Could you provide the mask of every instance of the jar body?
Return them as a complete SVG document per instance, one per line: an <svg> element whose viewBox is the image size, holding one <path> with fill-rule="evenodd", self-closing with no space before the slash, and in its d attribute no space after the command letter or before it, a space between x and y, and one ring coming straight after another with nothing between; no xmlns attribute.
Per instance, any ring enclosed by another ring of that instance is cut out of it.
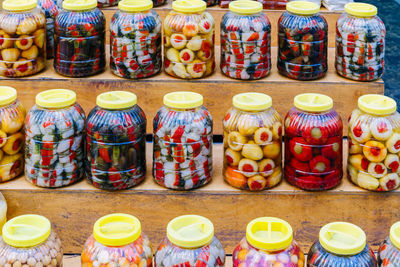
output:
<svg viewBox="0 0 400 267"><path fill-rule="evenodd" d="M327 52L328 24L324 17L318 13L310 16L301 16L285 11L278 20L278 69L281 75L298 80L311 80L323 77L327 71Z"/></svg>
<svg viewBox="0 0 400 267"><path fill-rule="evenodd" d="M257 0L257 1L262 3L264 9L279 9L277 10L285 9L286 5L286 3L290 1L291 0ZM233 0L219 0L219 3L220 7L227 8L229 7L229 3Z"/></svg>
<svg viewBox="0 0 400 267"><path fill-rule="evenodd" d="M1 57L0 64L0 75L7 77L20 77L32 75L37 73L44 69L46 65L46 19L44 14L39 7L31 10L20 12L12 12L4 10L0 11L0 53Z"/></svg>
<svg viewBox="0 0 400 267"><path fill-rule="evenodd" d="M317 112L313 113L300 110L294 107L287 114L285 120L285 151L285 176L290 183L304 190L323 190L330 189L338 185L341 181L343 175L342 164L342 146L343 124L339 115L332 109L325 112Z"/></svg>
<svg viewBox="0 0 400 267"><path fill-rule="evenodd" d="M74 183L82 178L84 170L83 165L84 156L83 139L85 124L85 114L79 104L75 103L74 105L61 109L45 109L35 105L27 115L25 128L26 136L25 159L25 172L27 180L33 184L42 187L60 187L69 185Z"/></svg>
<svg viewBox="0 0 400 267"><path fill-rule="evenodd" d="M336 25L336 55L335 66L339 75L353 80L364 81L371 81L379 79L383 75L385 50L385 36L386 32L385 25L377 15L370 18L360 18L344 13L339 18Z"/></svg>
<svg viewBox="0 0 400 267"><path fill-rule="evenodd" d="M111 33L110 36L110 68L115 75L125 78L145 78L159 73L162 67L161 40L161 20L158 14L154 10L142 12L134 13L118 11L115 13L111 21L110 28Z"/></svg>
<svg viewBox="0 0 400 267"><path fill-rule="evenodd" d="M398 154L400 151L400 114L396 112L390 115L384 116L377 116L364 112L359 109L355 109L352 113L349 119L349 145L348 166L347 168L348 176L353 183L365 189L376 191L389 191L398 188L400 184L399 174L399 165L400 163Z"/></svg>
<svg viewBox="0 0 400 267"><path fill-rule="evenodd" d="M211 115L206 108L202 106L194 109L186 110L181 110L173 109L163 106L156 115L153 122L154 143L153 160L153 175L157 183L167 188L181 190L188 190L197 188L206 184L211 180L212 174L212 131L213 123Z"/></svg>
<svg viewBox="0 0 400 267"><path fill-rule="evenodd" d="M56 0L39 0L38 2L38 6L42 9L45 15L46 19L46 49L47 59L49 59L53 58L54 54L54 20L57 15L62 8Z"/></svg>
<svg viewBox="0 0 400 267"><path fill-rule="evenodd" d="M1 237L0 239L0 266L48 266L63 267L62 259L63 261L63 251L61 241L55 232L51 232L50 236L42 243L36 246L27 248L19 248L13 247L5 243Z"/></svg>
<svg viewBox="0 0 400 267"><path fill-rule="evenodd" d="M396 247L394 246L389 237L387 237L380 246L377 254L378 256L378 266L394 267L400 265L400 250Z"/></svg>
<svg viewBox="0 0 400 267"><path fill-rule="evenodd" d="M101 8L114 6L118 5L118 4L120 0L97 0L98 4L98 7Z"/></svg>
<svg viewBox="0 0 400 267"><path fill-rule="evenodd" d="M270 50L271 36L271 24L267 16L262 12L250 15L241 15L230 11L223 16L221 26L221 69L223 73L229 77L244 80L251 80L263 78L268 75L271 67L271 54Z"/></svg>
<svg viewBox="0 0 400 267"><path fill-rule="evenodd" d="M164 20L164 69L168 74L178 78L187 79L194 79L206 77L213 73L215 67L214 42L215 23L211 14L207 12L189 13L183 13L171 11Z"/></svg>
<svg viewBox="0 0 400 267"><path fill-rule="evenodd" d="M81 77L93 75L103 71L106 63L105 56L105 15L96 7L95 9L79 12L63 10L57 15L55 22L55 43L54 66L55 70L61 75L73 77Z"/></svg>
<svg viewBox="0 0 400 267"><path fill-rule="evenodd" d="M140 183L144 180L146 172L145 146L146 144L146 118L142 109L137 104L129 109L121 110L109 110L103 109L97 106L90 112L87 119L86 128L87 133L86 138L86 156L85 160L86 176L89 182L98 188L110 190L119 190L132 187Z"/></svg>

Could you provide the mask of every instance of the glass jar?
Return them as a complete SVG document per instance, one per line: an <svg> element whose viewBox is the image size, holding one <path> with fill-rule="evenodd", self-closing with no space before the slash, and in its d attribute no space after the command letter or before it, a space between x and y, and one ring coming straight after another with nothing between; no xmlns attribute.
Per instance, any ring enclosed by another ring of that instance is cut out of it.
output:
<svg viewBox="0 0 400 267"><path fill-rule="evenodd" d="M338 185L341 181L343 175L342 164L343 157L342 151L343 124L339 115L333 108L333 100L329 97L325 95L308 93L297 95L294 100L294 107L287 113L285 121L285 147L284 164L285 176L291 184L305 190L323 190L330 189Z"/></svg>
<svg viewBox="0 0 400 267"><path fill-rule="evenodd" d="M46 65L46 19L44 13L37 6L37 0L5 0L2 5L3 9L0 13L0 75L7 77L21 77L35 74L43 70Z"/></svg>
<svg viewBox="0 0 400 267"><path fill-rule="evenodd" d="M292 1L287 4L286 10L281 16L278 21L278 61L277 65L280 74L287 77L298 80L311 80L323 77L327 71L327 52L328 24L324 17L319 13L320 7L315 3L304 1Z"/></svg>
<svg viewBox="0 0 400 267"><path fill-rule="evenodd" d="M290 225L285 221L278 218L268 217L262 217L252 221L247 225L246 232L246 237L241 240L234 250L232 255L233 267L268 266L278 266L287 267L298 266L304 267L305 258L303 253L298 245L293 239L293 231Z"/></svg>
<svg viewBox="0 0 400 267"><path fill-rule="evenodd" d="M377 261L374 253L366 242L366 236L363 230L357 226L353 224L345 222L333 222L322 227L319 234L319 240L311 248L307 256L307 267L321 267L344 266L371 267L376 267Z"/></svg>
<svg viewBox="0 0 400 267"><path fill-rule="evenodd" d="M261 3L262 3L264 9L285 9L286 5L286 3L290 0L256 0ZM233 0L219 0L219 6L226 9Z"/></svg>
<svg viewBox="0 0 400 267"><path fill-rule="evenodd" d="M371 81L379 79L383 75L384 67L385 45L385 37L386 31L385 26L381 19L377 16L377 8L373 5L362 3L348 3L345 7L345 11L338 20L336 26L336 55L335 66L339 75L353 80L364 81Z"/></svg>
<svg viewBox="0 0 400 267"><path fill-rule="evenodd" d="M3 226L2 235L0 238L0 266L46 266L63 267L63 250L60 238L57 235L52 229L50 221L46 218L39 215L30 214L16 217L10 220Z"/></svg>
<svg viewBox="0 0 400 267"><path fill-rule="evenodd" d="M81 255L81 267L102 266L132 266L151 267L153 257L151 244L146 235L142 232L140 221L135 217L131 215L119 213L115 213L104 216L97 220L93 228L93 234L87 240Z"/></svg>
<svg viewBox="0 0 400 267"><path fill-rule="evenodd" d="M57 16L55 22L55 44L54 67L57 72L62 75L72 77L81 77L93 75L98 73L104 71L106 63L105 56L105 34L106 20L104 15L101 10L97 8L97 0L90 0L78 2L73 0L64 0L63 4L63 8Z"/></svg>
<svg viewBox="0 0 400 267"><path fill-rule="evenodd" d="M206 184L211 180L212 174L212 133L213 123L211 115L207 109L203 106L203 97L199 94L191 92L175 92L164 95L164 105L157 113L153 121L153 132L154 136L153 153L153 175L157 183L167 188L181 190L188 190L197 188Z"/></svg>
<svg viewBox="0 0 400 267"><path fill-rule="evenodd" d="M377 254L378 258L378 265L376 266L383 267L392 267L399 266L400 264L400 222L396 222L398 223L393 224L391 228L390 229L390 234L382 243L379 248L379 250Z"/></svg>
<svg viewBox="0 0 400 267"><path fill-rule="evenodd" d="M54 55L54 19L58 14L60 10L63 7L55 0L38 0L38 5L43 11L45 15L46 19L46 47L47 59L52 59Z"/></svg>
<svg viewBox="0 0 400 267"><path fill-rule="evenodd" d="M4 194L0 193L0 237L2 233L2 229L7 220L7 204L6 200L3 195Z"/></svg>
<svg viewBox="0 0 400 267"><path fill-rule="evenodd" d="M86 156L85 160L86 176L89 182L98 188L109 190L118 190L130 188L140 183L144 180L146 172L145 145L146 147L146 117L143 111L137 104L137 98L135 94L124 91L113 91L100 94L97 98L97 106L89 113L86 124Z"/></svg>
<svg viewBox="0 0 400 267"><path fill-rule="evenodd" d="M225 181L232 186L241 189L256 191L270 188L276 185L281 181L282 175L282 128L281 117L272 106L272 100L270 96L259 93L243 93L233 96L233 106L225 116L223 121L224 137L224 167L223 171Z"/></svg>
<svg viewBox="0 0 400 267"><path fill-rule="evenodd" d="M162 241L157 250L154 257L154 262L156 267L183 266L187 267L204 266L216 267L221 266L225 266L225 252L223 247L219 240L214 235L214 227L212 222L208 219L204 217L196 215L186 215L177 217L168 223L167 230L167 237Z"/></svg>
<svg viewBox="0 0 400 267"><path fill-rule="evenodd" d="M85 115L83 110L80 105L76 102L76 96L75 92L64 89L54 89L41 92L36 97L36 105L34 105L27 115L25 128L26 136L25 159L25 176L30 183L42 187L60 187L70 185L82 179L84 171L83 164L84 157L83 140L82 140L85 130Z"/></svg>
<svg viewBox="0 0 400 267"><path fill-rule="evenodd" d="M358 100L358 108L353 111L349 119L349 145L348 166L347 168L348 176L353 183L365 189L376 191L390 191L398 188L400 184L399 173L400 131L400 114L396 111L397 107L396 102L391 98L381 95L370 94L361 96Z"/></svg>
<svg viewBox="0 0 400 267"><path fill-rule="evenodd" d="M114 15L111 20L110 27L110 67L113 74L125 78L144 78L152 76L160 72L162 67L161 40L161 20L158 14L152 10L153 2L150 0L124 0L119 3L119 10Z"/></svg>
<svg viewBox="0 0 400 267"><path fill-rule="evenodd" d="M271 25L269 19L262 11L262 6L259 2L247 0L232 1L229 5L230 11L223 16L221 24L221 61L220 65L222 73L232 78L243 80L251 80L263 78L268 75L271 67L271 54L270 50L271 34Z"/></svg>
<svg viewBox="0 0 400 267"><path fill-rule="evenodd" d="M215 67L214 50L214 38L215 24L214 19L210 13L206 12L206 3L201 0L193 0L189 1L181 0L177 0L172 3L172 9L166 17L164 21L164 66L165 72L174 77L185 79L194 79L206 77L213 73Z"/></svg>
<svg viewBox="0 0 400 267"><path fill-rule="evenodd" d="M110 7L118 5L118 4L120 0L97 0L97 6L100 8Z"/></svg>

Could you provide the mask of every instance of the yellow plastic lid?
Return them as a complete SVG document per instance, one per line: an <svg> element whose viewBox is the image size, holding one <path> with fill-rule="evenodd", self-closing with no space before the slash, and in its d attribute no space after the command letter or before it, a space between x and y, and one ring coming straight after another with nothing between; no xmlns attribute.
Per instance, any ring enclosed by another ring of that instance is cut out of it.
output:
<svg viewBox="0 0 400 267"><path fill-rule="evenodd" d="M250 92L248 93L244 93L238 94L233 97L233 106L241 110L248 111L259 111L267 109L271 107L272 105L272 98L268 95L261 93Z"/></svg>
<svg viewBox="0 0 400 267"><path fill-rule="evenodd" d="M128 214L118 213L110 214L102 217L95 222L93 229L93 235L96 240L100 243L106 246L124 246L133 242L139 238L141 234L141 224L139 220L134 216Z"/></svg>
<svg viewBox="0 0 400 267"><path fill-rule="evenodd" d="M246 15L258 13L262 11L263 9L262 3L257 1L249 0L237 0L229 3L229 10L236 13Z"/></svg>
<svg viewBox="0 0 400 267"><path fill-rule="evenodd" d="M111 92L106 92L101 94L97 96L96 103L99 107L113 110L129 108L137 104L137 96L133 93L126 91L109 91Z"/></svg>
<svg viewBox="0 0 400 267"><path fill-rule="evenodd" d="M36 104L42 107L47 108L62 108L67 107L73 105L76 101L76 93L73 91L66 89L50 89L52 90L47 90L40 93L36 95Z"/></svg>
<svg viewBox="0 0 400 267"><path fill-rule="evenodd" d="M359 253L365 248L366 244L366 236L363 230L359 227L353 224L345 222L332 222L322 227L319 233L319 241L323 248L329 252L334 253L340 255L354 255Z"/></svg>
<svg viewBox="0 0 400 267"><path fill-rule="evenodd" d="M174 92L164 95L163 103L167 106L173 108L186 109L190 109L198 107L202 105L203 103L203 96L200 94L192 92L182 91L177 91L179 92Z"/></svg>
<svg viewBox="0 0 400 267"><path fill-rule="evenodd" d="M62 6L64 9L72 11L80 11L92 9L97 7L97 0L64 0Z"/></svg>
<svg viewBox="0 0 400 267"><path fill-rule="evenodd" d="M306 1L291 1L286 4L286 10L292 13L299 15L312 15L317 13L320 11L320 7L316 4L312 2Z"/></svg>
<svg viewBox="0 0 400 267"><path fill-rule="evenodd" d="M17 92L15 88L7 86L0 86L0 106L4 106L13 103L17 98Z"/></svg>
<svg viewBox="0 0 400 267"><path fill-rule="evenodd" d="M119 2L118 6L120 10L128 12L136 12L145 11L149 10L153 8L153 1L149 0L123 0Z"/></svg>
<svg viewBox="0 0 400 267"><path fill-rule="evenodd" d="M383 95L375 94L369 94L361 96L358 99L358 105L359 109L365 112L376 115L387 115L391 114L395 112L397 108L397 105L395 101L391 98Z"/></svg>
<svg viewBox="0 0 400 267"><path fill-rule="evenodd" d="M28 214L26 215L18 216L8 221L3 227L2 231L2 235L4 242L11 246L16 247L23 248L32 247L38 245L47 240L51 232L51 226L50 221L46 218L42 216L33 214Z"/></svg>
<svg viewBox="0 0 400 267"><path fill-rule="evenodd" d="M323 112L332 109L333 105L333 99L328 96L322 94L312 93L304 93L306 94L301 94L297 95L294 99L294 104L296 108L306 111L313 112Z"/></svg>
<svg viewBox="0 0 400 267"><path fill-rule="evenodd" d="M376 6L370 4L364 3L347 3L344 8L345 12L348 14L359 17L371 17L377 15L377 13L378 11Z"/></svg>
<svg viewBox="0 0 400 267"><path fill-rule="evenodd" d="M178 12L189 13L201 12L206 10L206 4L204 1L200 0L176 0L178 1L173 1L172 6L173 10Z"/></svg>
<svg viewBox="0 0 400 267"><path fill-rule="evenodd" d="M273 217L262 217L253 220L247 225L246 234L247 241L253 246L257 248L262 250L275 251L285 249L289 247L293 240L293 231L289 223L281 219Z"/></svg>
<svg viewBox="0 0 400 267"><path fill-rule="evenodd" d="M3 9L9 11L23 11L30 10L36 8L37 4L37 0L5 0L2 4Z"/></svg>
<svg viewBox="0 0 400 267"><path fill-rule="evenodd" d="M214 236L214 227L211 221L203 216L195 215L184 215L175 218L168 223L167 230L167 236L170 242L180 247L187 248L198 248L209 244L212 240Z"/></svg>
<svg viewBox="0 0 400 267"><path fill-rule="evenodd" d="M389 236L392 243L396 248L400 249L400 221L392 225L390 229L390 236Z"/></svg>

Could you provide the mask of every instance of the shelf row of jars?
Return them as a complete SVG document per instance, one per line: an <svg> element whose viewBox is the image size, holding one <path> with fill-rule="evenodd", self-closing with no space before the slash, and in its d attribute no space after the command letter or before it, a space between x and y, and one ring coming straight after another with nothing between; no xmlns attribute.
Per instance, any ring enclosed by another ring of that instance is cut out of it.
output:
<svg viewBox="0 0 400 267"><path fill-rule="evenodd" d="M16 4L11 0L6 0L3 4L4 11L0 15L0 75L8 77L19 77L36 74L46 67L46 54L54 56L54 69L61 75L73 77L81 77L93 75L104 71L106 67L105 39L106 23L104 14L98 9L96 0L80 1L64 0L62 10L46 11L47 21L47 43L48 51L46 52L46 19L37 6L36 0L30 0ZM153 3L149 0L124 0L119 3L119 9L112 18L110 24L110 69L115 75L125 78L136 79L150 77L160 72L162 68L162 24L159 15L152 9ZM203 78L212 74L215 68L215 50L214 45L215 25L214 18L206 10L206 3L201 0L186 1L179 0L172 3L172 10L166 17L164 23L164 69L166 73L177 78L188 79ZM230 11L223 16L221 24L221 55L220 66L222 73L231 78L243 80L252 80L266 77L271 71L271 24L268 18L262 11L261 2L246 0L230 2ZM311 80L323 77L327 73L328 27L326 20L319 12L319 6L314 3L305 1L289 2L278 22L278 72L284 76L299 80ZM362 81L371 81L381 78L384 68L385 26L378 16L376 6L360 3L351 3L346 5L345 12L338 20L336 28L336 51L335 66L338 74L346 78Z"/></svg>

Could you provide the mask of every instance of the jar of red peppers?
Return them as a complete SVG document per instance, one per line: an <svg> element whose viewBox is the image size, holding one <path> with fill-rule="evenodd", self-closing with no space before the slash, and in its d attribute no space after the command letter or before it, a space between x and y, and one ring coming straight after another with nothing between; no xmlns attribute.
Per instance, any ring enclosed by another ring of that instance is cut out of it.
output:
<svg viewBox="0 0 400 267"><path fill-rule="evenodd" d="M45 15L46 19L46 45L47 59L49 59L53 58L54 54L54 19L58 14L60 10L62 7L62 5L59 6L60 2L59 4L57 0L38 0L38 5L43 11Z"/></svg>
<svg viewBox="0 0 400 267"><path fill-rule="evenodd" d="M54 67L57 72L62 75L72 77L81 77L93 75L103 71L106 65L105 54L105 34L106 20L104 15L101 10L97 8L97 0L84 0L80 1L70 0L64 0L63 5L63 9L57 16L55 22L55 44Z"/></svg>
<svg viewBox="0 0 400 267"><path fill-rule="evenodd" d="M114 15L111 20L110 27L111 34L110 59L110 65L112 73L123 78L145 78L159 73L162 67L161 60L162 60L161 47L161 20L158 14L152 10L153 2L150 0L124 0L119 3L119 10Z"/></svg>
<svg viewBox="0 0 400 267"><path fill-rule="evenodd" d="M331 98L325 95L308 93L297 95L294 100L294 106L287 114L285 120L285 176L290 183L302 189L309 190L323 190L330 189L336 186L340 183L343 174L342 167L342 144L343 124L341 119L337 112L333 109L333 102Z"/></svg>
<svg viewBox="0 0 400 267"><path fill-rule="evenodd" d="M196 215L186 215L177 217L171 221L169 223L167 227L167 237L162 241L157 250L154 257L154 262L156 267L166 267L175 266L196 267L200 266L219 267L225 266L225 252L223 247L219 240L214 235L214 227L211 221L204 217Z"/></svg>
<svg viewBox="0 0 400 267"><path fill-rule="evenodd" d="M5 0L2 5L3 9L0 13L0 75L7 77L22 77L38 73L46 67L46 19L44 14L40 8L37 8L37 0Z"/></svg>
<svg viewBox="0 0 400 267"><path fill-rule="evenodd" d="M400 222L396 222L398 223L393 224L390 229L390 234L382 243L377 254L378 256L378 266L387 267L392 267L399 266L400 264Z"/></svg>
<svg viewBox="0 0 400 267"><path fill-rule="evenodd" d="M271 55L270 51L271 33L271 25L269 19L262 11L262 4L256 1L242 0L230 2L229 7L230 11L223 16L221 24L221 62L220 64L222 72L229 77L244 80L251 80L263 78L268 75L271 67Z"/></svg>
<svg viewBox="0 0 400 267"><path fill-rule="evenodd" d="M285 9L286 3L290 0L256 0L261 3L264 9ZM233 3L233 0L219 0L219 6L223 8L227 8L232 1Z"/></svg>
<svg viewBox="0 0 400 267"><path fill-rule="evenodd" d="M175 92L164 95L164 106L159 110L154 119L153 124L154 141L153 162L153 175L157 183L167 188L181 190L188 190L197 188L206 184L211 180L212 174L212 131L213 123L211 115L207 109L203 106L203 98L200 94L191 92Z"/></svg>
<svg viewBox="0 0 400 267"><path fill-rule="evenodd" d="M131 215L119 213L115 213L104 216L97 220L93 228L93 233L88 239L81 254L81 267L102 266L130 266L151 267L153 257L151 244L146 235L142 232L140 221L135 217Z"/></svg>
<svg viewBox="0 0 400 267"><path fill-rule="evenodd" d="M382 95L371 94L361 96L358 100L358 108L353 111L349 119L349 151L347 168L348 176L353 183L365 189L376 191L389 191L398 188L400 184L399 174L400 130L400 114L396 111L397 107L396 102L392 99Z"/></svg>
<svg viewBox="0 0 400 267"><path fill-rule="evenodd" d="M298 80L311 80L323 77L327 71L327 52L328 24L324 17L319 13L320 7L314 3L306 1L292 1L287 4L286 10L281 16L278 21L278 69L280 74L287 77Z"/></svg>
<svg viewBox="0 0 400 267"><path fill-rule="evenodd" d="M84 156L83 143L83 139L85 124L85 115L83 110L76 101L76 96L75 92L64 89L54 89L41 92L36 97L36 105L34 105L27 115L25 128L26 136L25 159L25 176L28 181L35 185L42 187L60 187L72 184L82 179L84 171L83 164Z"/></svg>
<svg viewBox="0 0 400 267"><path fill-rule="evenodd" d="M137 98L135 94L124 91L112 91L101 94L97 97L97 105L89 114L87 119L86 128L87 133L86 138L86 156L85 160L86 174L88 181L98 188L110 190L118 190L132 187L144 181L146 170L145 148L146 142L146 117L143 111L137 104Z"/></svg>
<svg viewBox="0 0 400 267"><path fill-rule="evenodd" d="M164 21L164 66L166 73L175 77L186 79L202 78L208 76L213 73L215 67L214 52L214 38L215 24L214 19L211 14L206 11L206 3L201 0L193 0L189 1L183 0L177 0L172 3L172 10L166 17Z"/></svg>
<svg viewBox="0 0 400 267"><path fill-rule="evenodd" d="M281 117L272 106L272 100L270 96L259 93L244 93L233 96L233 108L230 109L223 120L224 138L224 177L226 182L237 188L255 191L271 188L279 183L282 177L282 128Z"/></svg>
<svg viewBox="0 0 400 267"><path fill-rule="evenodd" d="M293 231L290 225L285 221L277 218L269 217L262 217L251 221L247 226L246 233L246 237L241 240L234 250L232 255L233 267L269 266L294 266L303 267L305 260L304 255L300 248L293 239Z"/></svg>

